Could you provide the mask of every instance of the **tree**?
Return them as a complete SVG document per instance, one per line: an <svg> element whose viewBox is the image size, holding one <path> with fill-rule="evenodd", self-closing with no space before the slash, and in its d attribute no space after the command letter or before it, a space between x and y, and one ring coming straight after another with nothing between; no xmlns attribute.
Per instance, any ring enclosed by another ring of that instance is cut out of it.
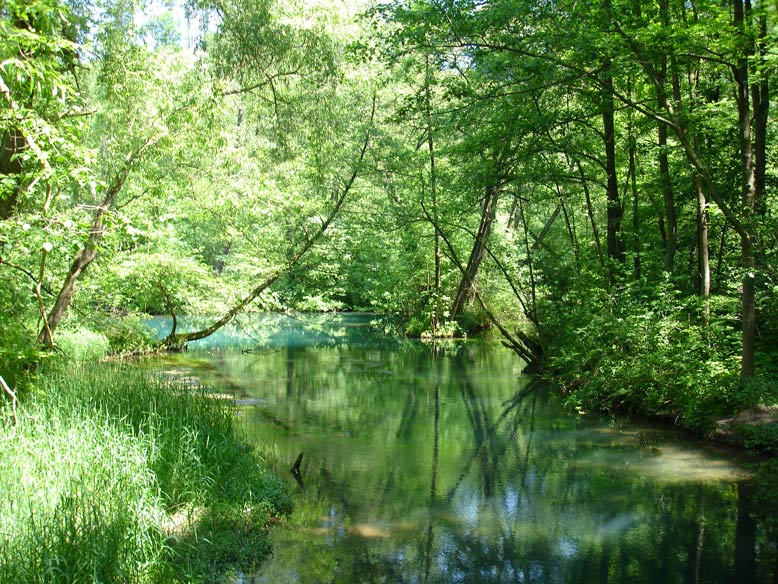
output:
<svg viewBox="0 0 778 584"><path fill-rule="evenodd" d="M526 253L520 265L494 255L490 270L516 291L526 285L531 306L540 298L541 310L523 310L530 321L536 320L541 337L553 344L556 333L548 328L543 314L566 309L554 297L594 298L599 294L630 305L632 300L624 290L625 236L631 231L635 283L648 294L663 287L669 274L673 290L683 295L710 296L711 253L720 268L741 272L737 279L720 277L720 292L731 297L741 288L742 351L741 376L745 382L753 375L756 343L754 280L763 253L761 231L765 184L762 170L769 152L764 116L769 103L769 68L765 59L770 41L764 31L770 13L743 0L739 4L663 2L655 4L604 0L600 3L558 2L539 4L517 0L502 0L484 4L422 2L386 4L377 14L391 24L398 52L431 54L445 73L438 80L450 131L437 141L438 158L462 152L462 169L473 159L485 178L483 185L500 184L504 193L518 192L506 216L496 215L497 224L521 225ZM711 303L706 303L688 326L708 327ZM591 287L590 274L603 273L605 255L612 259L607 280ZM479 230L472 228L471 266L479 264ZM730 234L735 233L741 245L739 266L731 262ZM471 270L462 262L463 274L454 305L458 309ZM461 253L461 240L449 237L450 261ZM585 233L574 209L585 207L590 231ZM503 165L490 164L489 151L506 152ZM710 250L708 240L711 227L721 236L719 247ZM688 250L691 259L685 267L678 262L679 252ZM628 191L633 201L629 209L622 202ZM603 223L606 231L603 247L598 231ZM729 334L707 327L706 335ZM582 235L594 245L578 245ZM491 224L486 213L480 226ZM449 229L445 215L439 223Z"/></svg>
<svg viewBox="0 0 778 584"><path fill-rule="evenodd" d="M74 72L77 60L77 38L80 31L79 20L67 4L54 0L36 0L32 2L19 2L11 1L4 3L0 20L0 60L0 91L4 105L0 125L2 148L0 152L0 173L5 176L0 187L0 219L8 219L25 196L30 197L40 190L49 194L39 203L45 212L51 203L51 190L47 190L54 178L54 169L50 157L52 149L66 147L74 124L68 118L78 114L80 105L76 84L70 74Z"/></svg>
<svg viewBox="0 0 778 584"><path fill-rule="evenodd" d="M296 169L292 177L276 176L266 169L260 169L268 182L277 181L274 192L260 194L280 200L279 214L268 225L268 232L260 238L254 223L252 235L242 234L257 251L268 256L260 269L245 284L250 291L241 296L213 324L197 331L170 334L162 343L169 347L180 347L189 341L207 337L248 307L267 289L283 276L290 275L336 220L360 174L371 139L375 102L374 97L366 126L362 125L351 148L333 148L344 136L336 131L346 132L358 127L356 120L365 120L364 102L370 86L340 81L334 73L343 64L335 60L333 47L327 35L280 21L272 3L247 2L228 6L217 4L205 6L220 15L220 28L210 43L210 62L220 100L234 99L238 105L236 134L240 137L236 146L250 151L253 159L264 146L270 163ZM260 199L252 212L275 213L266 200ZM255 136L244 135L244 126ZM284 240L290 243L287 248L279 244ZM284 186L295 193L284 192Z"/></svg>
<svg viewBox="0 0 778 584"><path fill-rule="evenodd" d="M32 317L46 315L43 294L49 290L45 280L55 247L72 228L72 222L66 217L58 198L86 175L82 170L85 153L80 142L84 125L84 99L80 90L78 69L80 42L85 30L85 19L79 12L79 6L54 0L37 0L32 2L5 2L0 11L0 100L3 104L0 117L0 267L9 275L3 296L15 307L3 314L9 317L3 328L13 332L9 337L9 354L20 360L16 365L8 365L11 371L35 360L34 352L23 338ZM19 276L32 281L32 293L19 280ZM6 352L4 342L0 353Z"/></svg>
<svg viewBox="0 0 778 584"><path fill-rule="evenodd" d="M77 282L83 272L96 258L105 232L106 215L114 211L131 173L166 136L171 118L179 114L182 106L170 102L164 92L167 85L157 75L165 75L154 67L155 75L149 75L148 66L156 59L136 43L136 30L127 23L132 21L133 5L109 5L103 21L99 23L98 35L99 65L94 72L94 89L99 108L93 117L95 146L103 155L106 165L92 169L89 194L95 204L85 241L66 272L62 286L43 324L38 337L39 343L53 348L55 331L71 303ZM96 179L99 175L103 179L98 186Z"/></svg>
<svg viewBox="0 0 778 584"><path fill-rule="evenodd" d="M162 341L163 345L170 348L180 348L190 341L206 338L233 320L238 314L244 310L280 277L292 270L295 266L325 233L340 211L359 174L364 157L368 147L372 128L369 125L365 132L365 138L350 176L343 183L336 196L336 201L329 213L313 234L300 243L298 248L285 264L275 269L252 288L250 292L231 308L220 318L210 325L200 330L186 333L177 333L174 327L170 334Z"/></svg>

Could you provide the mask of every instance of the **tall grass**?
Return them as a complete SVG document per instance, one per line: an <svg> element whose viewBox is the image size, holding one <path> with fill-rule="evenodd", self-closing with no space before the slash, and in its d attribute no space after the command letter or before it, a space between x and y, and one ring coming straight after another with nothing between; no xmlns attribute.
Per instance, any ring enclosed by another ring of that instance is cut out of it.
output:
<svg viewBox="0 0 778 584"><path fill-rule="evenodd" d="M209 578L225 567L207 559L209 554L235 562L245 559L204 544L195 533L172 538L164 529L170 515L185 506L197 510L210 529L221 522L219 518L229 514L248 517L242 528L263 537L256 539L256 549L242 551L255 562L268 552L264 531L272 516L290 511L289 500L279 481L267 473L237 435L229 409L217 401L127 367L80 369L77 374L60 372L43 376L43 388L20 411L18 425L6 414L0 429L0 583L116 582L141 583L203 580L205 565L210 571ZM192 563L188 550L197 549L207 560ZM251 514L242 514L242 509L253 509Z"/></svg>
<svg viewBox="0 0 778 584"><path fill-rule="evenodd" d="M64 359L71 363L83 364L97 361L107 356L110 351L110 346L108 338L103 334L84 328L79 328L71 330L59 330L57 333L57 348Z"/></svg>

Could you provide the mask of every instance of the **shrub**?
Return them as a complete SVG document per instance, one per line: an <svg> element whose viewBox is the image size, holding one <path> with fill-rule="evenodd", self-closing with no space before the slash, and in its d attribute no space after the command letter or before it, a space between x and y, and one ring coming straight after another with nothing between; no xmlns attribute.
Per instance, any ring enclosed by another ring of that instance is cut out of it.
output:
<svg viewBox="0 0 778 584"><path fill-rule="evenodd" d="M106 317L102 322L100 328L108 339L112 353L127 354L141 352L152 348L152 332L139 316L132 315L118 318Z"/></svg>
<svg viewBox="0 0 778 584"><path fill-rule="evenodd" d="M544 331L549 342L548 359L556 381L564 388L570 405L583 410L614 411L682 419L686 425L701 428L713 417L737 407L739 355L736 350L738 333L726 324L726 319L714 314L707 323L699 299L680 296L669 283L656 288L634 288L620 291L618 302L601 290L569 299L569 313L550 315L548 330Z"/></svg>
<svg viewBox="0 0 778 584"><path fill-rule="evenodd" d="M43 355L35 341L35 336L31 331L14 327L3 327L3 333L0 337L0 373L10 386L14 387L24 382L26 373L35 369L42 359Z"/></svg>

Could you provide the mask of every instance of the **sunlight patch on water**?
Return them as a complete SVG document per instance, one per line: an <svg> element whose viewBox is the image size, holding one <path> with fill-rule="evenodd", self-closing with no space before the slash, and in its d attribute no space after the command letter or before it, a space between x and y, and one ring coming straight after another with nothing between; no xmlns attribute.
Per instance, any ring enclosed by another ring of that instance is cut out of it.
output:
<svg viewBox="0 0 778 584"><path fill-rule="evenodd" d="M611 518L604 522L597 529L596 534L599 538L606 539L620 536L630 528L637 520L637 515L634 513L623 513Z"/></svg>
<svg viewBox="0 0 778 584"><path fill-rule="evenodd" d="M713 481L734 482L748 478L747 473L732 460L710 454L705 451L686 448L679 445L670 444L641 449L630 452L617 448L611 450L599 449L578 459L574 464L579 467L594 467L609 468L621 471L628 470L641 476L660 483L676 483Z"/></svg>
<svg viewBox="0 0 778 584"><path fill-rule="evenodd" d="M729 459L718 458L708 455L703 451L686 449L675 445L659 447L659 455L643 460L643 470L658 480L669 482L704 481L735 481L742 480L747 477L746 473Z"/></svg>
<svg viewBox="0 0 778 584"><path fill-rule="evenodd" d="M342 536L348 535L355 536L364 539L384 539L391 538L402 532L413 532L419 530L419 524L406 521L378 521L376 522L365 522L357 523L346 528L339 526L302 527L298 530L312 537L328 537L333 535Z"/></svg>
<svg viewBox="0 0 778 584"><path fill-rule="evenodd" d="M349 530L349 532L357 535L362 538L369 539L385 538L390 536L391 532L384 526L377 524L364 523L353 525Z"/></svg>

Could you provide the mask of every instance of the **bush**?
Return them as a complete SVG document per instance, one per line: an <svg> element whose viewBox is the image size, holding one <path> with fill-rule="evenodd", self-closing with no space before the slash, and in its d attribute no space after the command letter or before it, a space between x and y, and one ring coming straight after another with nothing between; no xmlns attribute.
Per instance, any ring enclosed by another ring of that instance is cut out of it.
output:
<svg viewBox="0 0 778 584"><path fill-rule="evenodd" d="M26 373L36 367L43 356L36 341L38 329L36 321L39 317L31 298L29 286L24 282L8 275L8 271L3 271L3 281L0 287L0 354L0 374L12 388L22 384Z"/></svg>
<svg viewBox="0 0 778 584"><path fill-rule="evenodd" d="M620 291L618 302L603 291L595 291L568 299L569 313L550 315L545 336L549 339L548 360L556 381L564 388L569 404L581 410L613 411L680 419L688 426L702 429L712 417L737 409L740 398L738 384L739 356L737 349L737 331L729 327L725 315L713 314L707 324L703 316L703 308L698 297L682 297L669 283L656 288L634 288Z"/></svg>
<svg viewBox="0 0 778 584"><path fill-rule="evenodd" d="M295 309L304 312L332 312L344 309L343 303L328 297L321 295L306 295L295 303Z"/></svg>
<svg viewBox="0 0 778 584"><path fill-rule="evenodd" d="M112 353L123 354L136 353L146 351L152 347L152 332L139 316L134 315L117 318L107 317L102 321L100 328L108 339Z"/></svg>
<svg viewBox="0 0 778 584"><path fill-rule="evenodd" d="M31 331L24 328L17 328L18 324L14 326L3 326L3 332L0 336L0 374L12 388L23 382L27 372L35 369L42 359L43 355L35 341L36 335ZM0 326L6 324L0 321ZM0 397L0 404L3 402Z"/></svg>

